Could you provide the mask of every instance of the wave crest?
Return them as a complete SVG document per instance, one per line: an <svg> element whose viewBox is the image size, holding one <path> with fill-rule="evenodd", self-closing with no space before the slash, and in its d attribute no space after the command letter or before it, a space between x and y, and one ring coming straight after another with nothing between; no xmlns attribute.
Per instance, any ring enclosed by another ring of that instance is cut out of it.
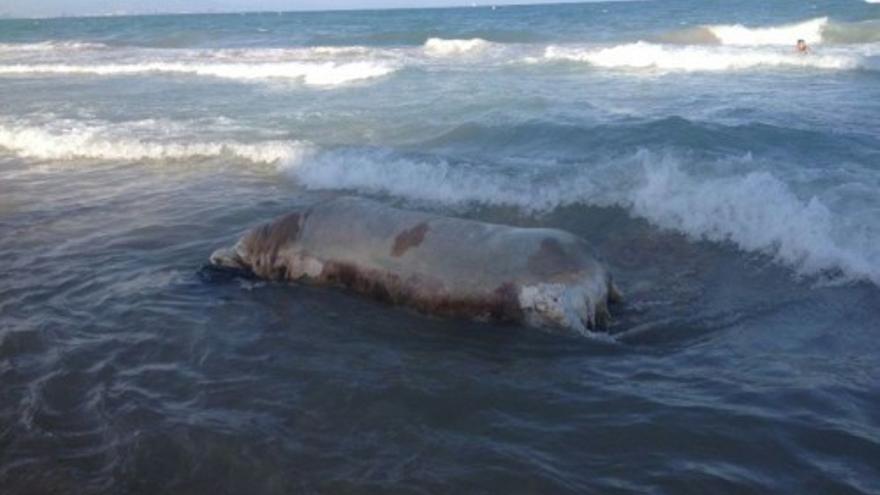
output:
<svg viewBox="0 0 880 495"><path fill-rule="evenodd" d="M758 50L754 49L717 48L694 46L683 47L641 42L591 49L550 46L546 49L544 55L545 59L585 62L598 67L640 69L655 69L671 71L718 71L741 70L762 67L797 67L839 70L855 69L862 66L862 58L845 54L825 55L813 54L805 56L792 52L783 52L771 49Z"/></svg>
<svg viewBox="0 0 880 495"><path fill-rule="evenodd" d="M794 45L799 38L810 44L822 42L823 38L822 33L829 24L829 20L826 16L798 23L758 28L751 28L739 24L733 25L715 25L706 27L722 44L742 46L777 45Z"/></svg>
<svg viewBox="0 0 880 495"><path fill-rule="evenodd" d="M154 63L87 65L57 64L20 64L0 65L0 74L80 74L103 75L127 75L149 73L173 73L224 78L248 81L271 80L297 80L307 85L320 86L335 86L361 80L384 76L396 71L395 67L385 63L362 61L358 62L340 63L326 62L322 63L290 62L251 64L231 63L227 64L167 63L158 62Z"/></svg>
<svg viewBox="0 0 880 495"><path fill-rule="evenodd" d="M451 56L479 52L483 51L489 47L491 43L481 38L465 39L451 39L429 38L424 45L424 50L428 55L437 56Z"/></svg>
<svg viewBox="0 0 880 495"><path fill-rule="evenodd" d="M61 41L54 40L35 43L0 43L0 53L13 52L11 53L22 52L28 53L31 52L56 52L85 51L105 49L109 46L102 43L79 41Z"/></svg>
<svg viewBox="0 0 880 495"><path fill-rule="evenodd" d="M154 140L115 136L112 129L120 129L119 125L106 124L100 125L78 125L69 130L56 130L46 127L0 123L0 146L22 157L49 160L89 159L134 161L139 160L177 160L202 157L234 156L257 163L273 163L281 161L295 163L311 153L314 148L310 143L295 141L274 141L255 143L243 143L234 141L166 142Z"/></svg>
<svg viewBox="0 0 880 495"><path fill-rule="evenodd" d="M763 27L748 27L740 24L720 25L704 25L671 32L659 37L660 41L679 44L719 44L733 46L794 46L798 39L803 39L809 44L831 43L848 44L871 43L880 41L880 20L868 20L856 22L840 22L832 21L827 17L820 17L797 23Z"/></svg>

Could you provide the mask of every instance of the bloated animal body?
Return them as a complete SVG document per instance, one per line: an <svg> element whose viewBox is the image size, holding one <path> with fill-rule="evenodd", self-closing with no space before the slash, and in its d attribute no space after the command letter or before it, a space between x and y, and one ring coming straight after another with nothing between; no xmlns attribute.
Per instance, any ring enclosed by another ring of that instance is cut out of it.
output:
<svg viewBox="0 0 880 495"><path fill-rule="evenodd" d="M261 278L294 281L318 285L337 285L391 303L410 306L428 314L516 322L536 327L585 333L591 329L604 326L608 318L608 303L619 299L620 295L604 265L594 256L592 248L581 238L557 229L511 227L394 208L368 199L341 197L304 207L250 230L232 247L216 251L211 257L211 263L223 267L246 270Z"/></svg>

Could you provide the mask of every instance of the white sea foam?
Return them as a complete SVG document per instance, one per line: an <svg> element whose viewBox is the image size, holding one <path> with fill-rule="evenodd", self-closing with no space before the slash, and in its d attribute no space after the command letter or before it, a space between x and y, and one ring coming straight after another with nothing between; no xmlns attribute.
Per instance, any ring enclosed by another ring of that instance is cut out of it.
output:
<svg viewBox="0 0 880 495"><path fill-rule="evenodd" d="M0 43L0 55L7 56L11 55L32 56L38 53L41 60L52 60L54 55L59 55L54 59L69 63L72 56L84 62L111 58L150 62L203 62L214 59L223 61L247 63L258 62L283 62L296 61L301 62L350 61L380 59L394 59L399 49L371 48L363 46L313 46L222 48L160 48L125 46L111 46L106 44L81 41L60 41L54 40L35 43Z"/></svg>
<svg viewBox="0 0 880 495"><path fill-rule="evenodd" d="M62 52L79 51L96 50L108 48L106 44L81 41L46 41L35 43L0 43L0 53L7 52Z"/></svg>
<svg viewBox="0 0 880 495"><path fill-rule="evenodd" d="M311 47L263 48L237 48L215 49L186 50L180 49L169 51L155 50L160 55L164 55L172 59L198 60L211 59L239 62L244 62L323 61L348 61L355 57L362 58L373 58L385 56L394 53L390 50L374 49L361 46L315 46Z"/></svg>
<svg viewBox="0 0 880 495"><path fill-rule="evenodd" d="M662 228L672 229L698 239L731 243L744 250L766 254L806 275L823 275L827 272L841 273L845 279L866 279L880 285L880 231L841 229L841 217L816 198L799 198L784 182L767 172L755 172L727 177L699 178L684 172L675 157L644 152L595 167L587 167L575 174L561 174L550 179L531 172L508 174L497 170L457 166L441 162L429 163L385 156L328 152L291 163L280 161L279 166L296 181L308 188L354 190L365 193L395 195L414 200L437 202L445 205L486 204L515 206L528 211L544 211L567 205L617 206Z"/></svg>
<svg viewBox="0 0 880 495"><path fill-rule="evenodd" d="M708 30L723 44L728 45L750 46L765 45L778 45L793 46L798 39L803 39L809 44L815 44L823 41L823 32L830 22L826 16L799 23L765 27L747 27L739 24L733 25L719 25L707 26Z"/></svg>
<svg viewBox="0 0 880 495"><path fill-rule="evenodd" d="M199 157L236 156L256 163L272 163L276 162L295 163L312 153L313 146L307 142L291 141L271 141L255 143L244 143L228 140L192 142L162 141L155 138L138 139L129 137L142 127L139 123L129 124L71 124L51 126L39 126L0 122L0 147L26 158L53 160L87 159L132 161L137 160L177 160Z"/></svg>
<svg viewBox="0 0 880 495"><path fill-rule="evenodd" d="M343 63L286 62L254 64L230 63L224 64L210 63L204 64L188 62L155 62L149 63L81 65L67 64L16 64L0 65L0 74L60 74L127 75L149 73L173 73L215 77L249 81L268 80L298 80L308 85L321 86L333 86L387 75L395 71L395 67L387 63L366 61Z"/></svg>
<svg viewBox="0 0 880 495"><path fill-rule="evenodd" d="M593 48L548 46L544 55L546 59L585 62L598 67L640 69L655 69L665 71L718 71L741 70L763 67L796 67L838 70L859 68L863 62L862 58L854 54L846 53L800 55L792 51L770 48L737 48L702 46L679 46L640 42L632 43L603 48Z"/></svg>
<svg viewBox="0 0 880 495"><path fill-rule="evenodd" d="M821 17L797 23L764 27L749 27L738 24L730 25L708 25L692 27L664 34L659 38L665 41L678 44L718 44L732 46L778 46L793 47L798 39L804 39L809 45L828 44L857 44L880 42L880 21L871 19L854 22L845 22L833 21L826 17Z"/></svg>
<svg viewBox="0 0 880 495"><path fill-rule="evenodd" d="M0 75L71 75L126 76L155 73L184 74L215 77L247 81L292 80L315 86L334 86L387 75L398 69L398 54L394 50L374 49L359 46L329 47L187 49L168 49L119 46L115 47L81 42L52 42L45 43L0 45Z"/></svg>
<svg viewBox="0 0 880 495"><path fill-rule="evenodd" d="M880 284L880 251L876 247L867 250L856 232L841 233L837 231L838 220L833 212L815 196L805 200L797 197L786 184L768 172L753 172L742 176L705 180L698 180L684 173L672 163L667 162L655 167L645 167L645 183L630 196L629 206L632 213L647 219L656 225L685 233L692 237L714 241L728 241L745 250L765 253L805 274L818 274L830 270L841 270L851 277L869 279Z"/></svg>
<svg viewBox="0 0 880 495"><path fill-rule="evenodd" d="M483 51L490 46L491 43L483 39L478 38L468 39L451 39L429 38L424 45L425 52L429 55L443 57L474 53Z"/></svg>

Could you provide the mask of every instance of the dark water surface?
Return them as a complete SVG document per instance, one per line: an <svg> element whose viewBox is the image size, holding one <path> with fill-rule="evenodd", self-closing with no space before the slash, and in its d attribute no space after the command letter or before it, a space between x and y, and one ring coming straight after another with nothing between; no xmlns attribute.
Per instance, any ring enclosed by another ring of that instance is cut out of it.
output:
<svg viewBox="0 0 880 495"><path fill-rule="evenodd" d="M878 342L871 337L880 308L874 286L818 288L790 282L791 275L759 259L749 260L661 232L613 211L611 222L625 224L600 242L630 295L613 330L624 332L617 344L554 336L514 327L433 319L328 289L315 289L238 279L201 269L207 253L247 225L289 206L290 189L239 171L218 174L214 166L179 173L132 166L58 171L36 177L27 171L4 183L15 210L5 212L0 250L8 253L2 295L0 481L6 493L227 493L484 491L524 493L573 492L763 492L870 493L878 489ZM540 224L571 228L588 213L576 207L541 218ZM221 188L236 207L220 211L199 198ZM112 174L119 187L112 194L89 190ZM510 219L511 212L486 209L478 217ZM24 190L23 183L38 183L44 194L38 198ZM641 239L639 251L611 247ZM167 183L157 195L151 182Z"/></svg>

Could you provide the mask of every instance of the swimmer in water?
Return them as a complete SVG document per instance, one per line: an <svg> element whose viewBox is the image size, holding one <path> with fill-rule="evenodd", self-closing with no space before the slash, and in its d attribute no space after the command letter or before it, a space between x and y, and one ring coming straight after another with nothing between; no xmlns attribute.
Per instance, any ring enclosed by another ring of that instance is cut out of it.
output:
<svg viewBox="0 0 880 495"><path fill-rule="evenodd" d="M806 43L803 39L798 39L796 45L796 51L800 54L808 54L810 51L810 49Z"/></svg>

